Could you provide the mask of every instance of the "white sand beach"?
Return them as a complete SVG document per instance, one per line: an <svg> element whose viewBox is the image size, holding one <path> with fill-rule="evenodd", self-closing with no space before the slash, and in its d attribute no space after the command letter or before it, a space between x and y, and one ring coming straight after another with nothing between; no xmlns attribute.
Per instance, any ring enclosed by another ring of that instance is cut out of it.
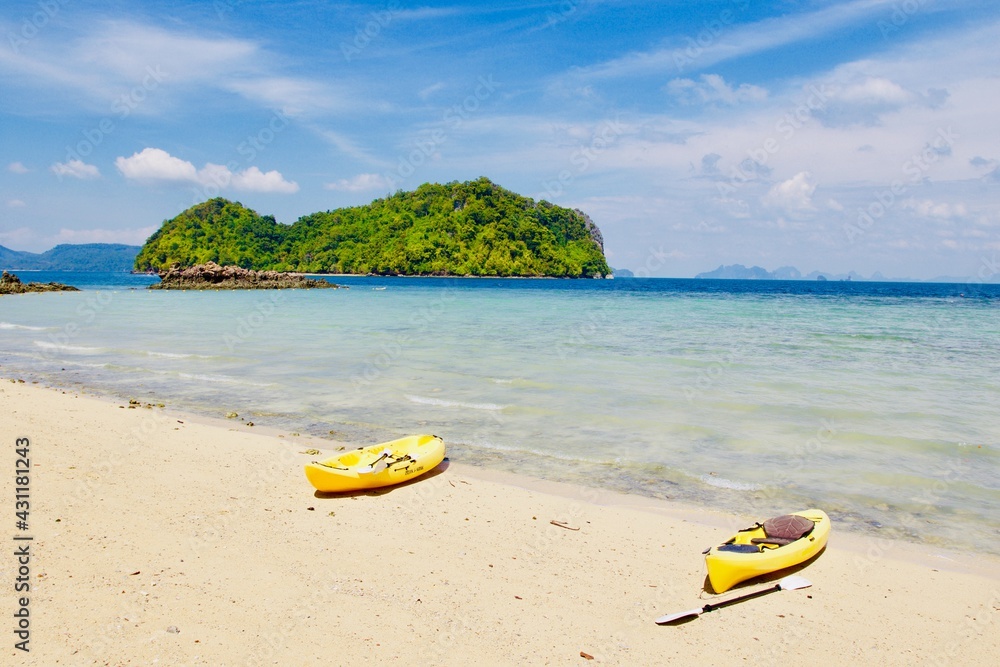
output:
<svg viewBox="0 0 1000 667"><path fill-rule="evenodd" d="M834 527L828 549L799 573L814 583L811 588L777 593L706 614L681 626L657 626L653 618L761 588L757 581L718 597L704 592L703 550L759 517L733 517L669 503L489 472L453 461L408 485L350 496L318 497L305 480L301 465L341 445L363 445L272 433L222 420L214 422L171 412L4 380L0 384L0 440L4 445L0 495L7 510L0 610L7 623L4 665L584 665L732 664L811 659L826 665L988 665L1000 654L1000 563L997 558L851 535ZM30 440L30 516L26 532L15 529L15 443L18 437ZM31 536L30 592L14 592L18 569L14 536ZM30 599L30 653L16 649L12 620L23 596Z"/></svg>

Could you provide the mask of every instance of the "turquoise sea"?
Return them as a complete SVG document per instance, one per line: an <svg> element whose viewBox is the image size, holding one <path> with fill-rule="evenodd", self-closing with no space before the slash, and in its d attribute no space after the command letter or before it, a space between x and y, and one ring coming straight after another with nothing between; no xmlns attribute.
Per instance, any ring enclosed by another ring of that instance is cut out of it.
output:
<svg viewBox="0 0 1000 667"><path fill-rule="evenodd" d="M838 529L996 553L1000 547L1000 285L632 279L593 281L337 277L349 290L230 292L161 292L142 289L156 278L118 274L22 273L22 280L59 280L84 288L81 292L0 297L0 373L218 416L231 411L262 425L366 444L417 431L442 435L452 460L762 516L815 506L827 510Z"/></svg>

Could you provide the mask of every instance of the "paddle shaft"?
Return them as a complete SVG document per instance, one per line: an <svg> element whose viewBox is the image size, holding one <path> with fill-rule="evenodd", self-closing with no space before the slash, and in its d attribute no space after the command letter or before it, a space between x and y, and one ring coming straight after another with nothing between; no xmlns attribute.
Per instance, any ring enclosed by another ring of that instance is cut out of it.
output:
<svg viewBox="0 0 1000 667"><path fill-rule="evenodd" d="M740 602L782 590L780 583L772 587L764 589L740 596L715 604L710 603L705 605L702 609L703 612L708 612Z"/></svg>

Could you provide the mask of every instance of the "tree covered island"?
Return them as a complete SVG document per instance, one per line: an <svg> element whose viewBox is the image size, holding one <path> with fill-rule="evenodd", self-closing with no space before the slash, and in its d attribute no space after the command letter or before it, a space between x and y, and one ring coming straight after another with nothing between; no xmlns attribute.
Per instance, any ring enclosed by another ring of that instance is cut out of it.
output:
<svg viewBox="0 0 1000 667"><path fill-rule="evenodd" d="M537 277L602 277L612 273L605 259L601 232L585 213L517 195L484 178L462 183L425 184L410 192L399 192L366 205L310 214L289 225L277 223L272 215L262 216L238 203L218 197L192 207L169 220L147 240L135 260L136 271L163 271L174 265L188 267L209 262L252 269L289 272L402 275Z"/></svg>

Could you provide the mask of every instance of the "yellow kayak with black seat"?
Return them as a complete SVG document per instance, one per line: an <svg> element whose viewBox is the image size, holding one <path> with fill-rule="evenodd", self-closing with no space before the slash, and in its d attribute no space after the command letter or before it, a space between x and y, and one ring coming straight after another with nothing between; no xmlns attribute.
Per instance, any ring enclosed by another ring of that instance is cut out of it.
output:
<svg viewBox="0 0 1000 667"><path fill-rule="evenodd" d="M716 593L721 593L746 580L797 565L808 560L820 552L827 543L832 524L826 513L818 509L810 509L773 518L740 531L724 543L706 550L706 563L710 585Z"/></svg>
<svg viewBox="0 0 1000 667"><path fill-rule="evenodd" d="M321 492L345 492L384 487L410 480L425 474L442 462L445 456L445 447L442 439L433 435L413 435L388 442L361 448L321 461L313 461L305 466L305 474L311 485Z"/></svg>

